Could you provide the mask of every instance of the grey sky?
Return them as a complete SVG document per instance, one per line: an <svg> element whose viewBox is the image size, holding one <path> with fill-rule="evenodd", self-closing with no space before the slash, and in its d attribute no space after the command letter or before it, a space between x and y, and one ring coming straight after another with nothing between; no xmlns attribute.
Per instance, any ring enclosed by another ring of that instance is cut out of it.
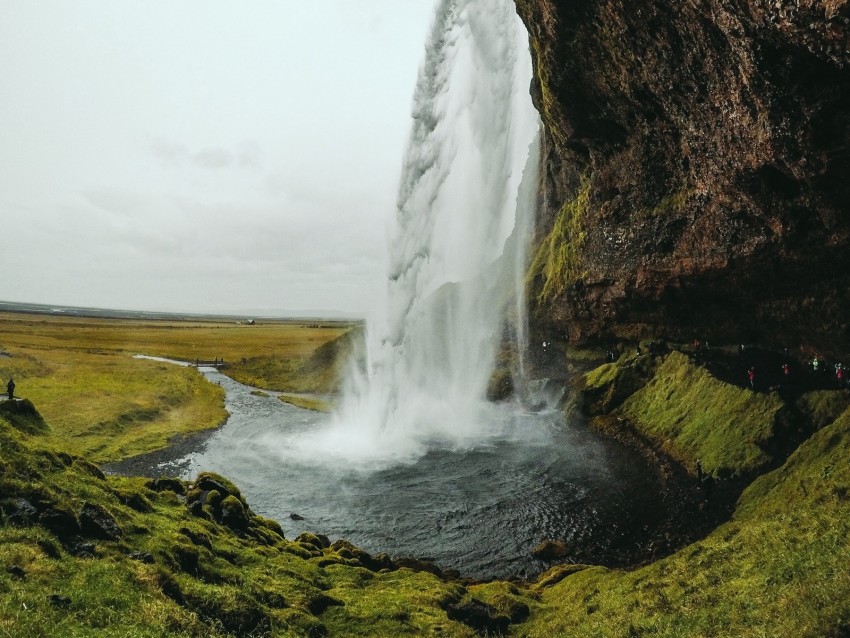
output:
<svg viewBox="0 0 850 638"><path fill-rule="evenodd" d="M398 176L409 125L411 99L435 0L326 0L230 1L0 0L0 300L126 308L219 311L329 309L362 312L373 306L384 285L387 222L394 212Z"/></svg>

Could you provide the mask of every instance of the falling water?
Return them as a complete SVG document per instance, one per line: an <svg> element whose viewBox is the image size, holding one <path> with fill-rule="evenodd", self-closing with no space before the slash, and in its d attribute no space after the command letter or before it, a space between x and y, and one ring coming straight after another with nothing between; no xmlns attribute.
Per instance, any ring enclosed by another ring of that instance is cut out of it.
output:
<svg viewBox="0 0 850 638"><path fill-rule="evenodd" d="M530 224L536 174L538 116L529 99L531 68L527 34L510 0L441 0L436 12L414 98L412 129L404 162L398 200L396 226L391 246L386 318L371 322L366 370L352 374L331 431L319 445L328 451L349 457L407 457L419 455L434 441L456 443L481 435L487 418L486 389L511 297L520 293L526 241ZM518 334L522 335L522 320L516 321Z"/></svg>
<svg viewBox="0 0 850 638"><path fill-rule="evenodd" d="M525 252L535 199L538 120L527 95L531 70L524 31L509 0L440 0L415 98L413 129L404 164L388 289L388 312L381 324L371 323L367 366L352 376L338 412L330 419L283 403L210 369L204 374L225 388L230 419L199 452L175 461L190 477L202 469L220 472L239 484L257 512L282 522L290 538L307 529L350 540L367 551L424 556L478 578L528 576L545 568L531 553L541 538L563 538L571 547L634 554L635 548L654 548L652 532L664 515L654 474L639 457L577 424L566 423L560 410L534 412L485 402L485 390L504 331L524 335L523 275L526 268ZM502 329L511 312L513 330Z"/></svg>

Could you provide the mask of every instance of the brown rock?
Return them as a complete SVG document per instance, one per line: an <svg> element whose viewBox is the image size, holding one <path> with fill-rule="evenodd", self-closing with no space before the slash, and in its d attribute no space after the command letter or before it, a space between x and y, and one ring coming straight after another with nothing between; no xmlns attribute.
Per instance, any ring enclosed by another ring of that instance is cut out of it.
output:
<svg viewBox="0 0 850 638"><path fill-rule="evenodd" d="M850 243L850 51L842 18L850 7L848 0L837 0L827 8L820 3L800 3L784 13L772 4L704 0L693 3L666 3L653 0L515 0L529 31L535 75L531 93L544 123L541 211L536 232L538 265L546 259L544 238L572 246L558 277L547 279L547 270L537 269L531 293L538 330L563 333L573 342L609 337L642 338L659 334L689 342L695 337L730 343L757 339L768 345L802 344L830 354L850 352L850 271L842 267Z"/></svg>
<svg viewBox="0 0 850 638"><path fill-rule="evenodd" d="M567 545L562 541L545 540L539 544L533 549L532 554L535 558L548 562L565 559L570 554Z"/></svg>

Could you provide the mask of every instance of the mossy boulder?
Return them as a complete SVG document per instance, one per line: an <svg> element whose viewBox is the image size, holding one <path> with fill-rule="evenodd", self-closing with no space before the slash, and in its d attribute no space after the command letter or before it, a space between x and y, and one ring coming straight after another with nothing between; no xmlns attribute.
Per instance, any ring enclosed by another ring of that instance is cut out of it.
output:
<svg viewBox="0 0 850 638"><path fill-rule="evenodd" d="M569 553L569 549L566 543L562 541L546 540L536 545L531 554L536 558L543 561L550 562L557 560L562 560L568 557Z"/></svg>
<svg viewBox="0 0 850 638"><path fill-rule="evenodd" d="M146 483L146 487L155 492L160 492L169 491L179 495L185 495L187 490L186 483L180 479L168 477L160 477L162 478L152 479Z"/></svg>
<svg viewBox="0 0 850 638"><path fill-rule="evenodd" d="M101 506L97 504L87 502L83 506L78 517L80 530L81 535L88 538L116 541L123 535L123 531L120 527L111 513Z"/></svg>
<svg viewBox="0 0 850 638"><path fill-rule="evenodd" d="M230 495L223 499L221 503L221 522L232 529L244 531L248 528L249 518L244 505L236 496Z"/></svg>
<svg viewBox="0 0 850 638"><path fill-rule="evenodd" d="M321 550L330 547L330 543L327 537L322 537L319 535L308 532L305 532L296 537L295 542L314 547L316 549Z"/></svg>
<svg viewBox="0 0 850 638"><path fill-rule="evenodd" d="M265 529L277 535L282 539L286 538L283 528L277 521L257 515L253 515L251 521L257 526Z"/></svg>
<svg viewBox="0 0 850 638"><path fill-rule="evenodd" d="M61 504L57 504L45 508L38 514L38 523L56 536L61 539L67 539L76 536L80 534L80 525L74 513L68 508Z"/></svg>
<svg viewBox="0 0 850 638"><path fill-rule="evenodd" d="M199 474L192 487L203 492L217 491L222 497L233 496L242 501L240 490L229 480L215 473L209 472L204 472Z"/></svg>

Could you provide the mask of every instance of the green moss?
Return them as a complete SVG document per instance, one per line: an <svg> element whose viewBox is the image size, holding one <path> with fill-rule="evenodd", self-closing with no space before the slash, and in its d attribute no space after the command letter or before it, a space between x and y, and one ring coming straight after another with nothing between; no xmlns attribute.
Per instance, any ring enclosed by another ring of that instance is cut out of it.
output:
<svg viewBox="0 0 850 638"><path fill-rule="evenodd" d="M202 488L206 485L217 485L221 496L234 496L241 501L242 498L240 490L228 479L214 472L201 472L195 481L194 486L196 488L200 487ZM205 482L209 479L210 483Z"/></svg>
<svg viewBox="0 0 850 638"><path fill-rule="evenodd" d="M670 193L663 197L652 207L640 210L635 212L635 218L649 218L669 216L673 212L683 209L693 190L685 187Z"/></svg>
<svg viewBox="0 0 850 638"><path fill-rule="evenodd" d="M804 395L797 401L796 406L812 425L813 429L819 429L832 422L850 406L850 397L845 392L834 390L823 390L810 392Z"/></svg>
<svg viewBox="0 0 850 638"><path fill-rule="evenodd" d="M621 369L614 363L606 363L599 367L584 375L583 380L583 384L586 389L597 389L608 385L617 379Z"/></svg>
<svg viewBox="0 0 850 638"><path fill-rule="evenodd" d="M580 261L580 251L586 236L583 226L583 219L587 213L590 190L590 180L586 178L582 181L576 198L564 204L557 215L552 228L548 235L542 240L536 250L529 269L527 279L529 285L536 287L536 300L541 304L551 300L564 292L568 287L581 279L584 274Z"/></svg>
<svg viewBox="0 0 850 638"><path fill-rule="evenodd" d="M591 415L608 414L619 406L630 396L645 385L654 372L656 366L655 359L647 355L637 355L633 353L621 356L618 361L604 364L582 376L577 384L582 392L582 407L585 413Z"/></svg>
<svg viewBox="0 0 850 638"><path fill-rule="evenodd" d="M774 394L759 394L724 383L711 376L705 369L692 364L685 355L673 351L663 362L650 382L626 400L621 409L622 413L642 433L656 442L667 452L692 469L700 459L705 471L716 475L749 474L765 466L771 460L762 447L773 437L775 421L784 403Z"/></svg>
<svg viewBox="0 0 850 638"><path fill-rule="evenodd" d="M675 638L718 636L795 636L812 638L842 635L850 625L850 572L845 568L850 557L850 475L847 471L847 460L850 456L850 410L805 443L780 468L756 480L742 496L733 520L672 556L628 573L594 568L575 573L542 591L541 604L522 627L521 635L532 638L554 635L624 637L639 635Z"/></svg>
<svg viewBox="0 0 850 638"><path fill-rule="evenodd" d="M333 406L331 403L320 398L309 396L301 396L289 394L283 394L279 396L280 400L300 408L317 412L328 413L332 412Z"/></svg>
<svg viewBox="0 0 850 638"><path fill-rule="evenodd" d="M510 618L512 623L520 623L525 621L529 616L538 599L538 595L527 588L520 588L511 583L498 581L469 587L469 591L472 596L481 601L494 607L500 614Z"/></svg>

